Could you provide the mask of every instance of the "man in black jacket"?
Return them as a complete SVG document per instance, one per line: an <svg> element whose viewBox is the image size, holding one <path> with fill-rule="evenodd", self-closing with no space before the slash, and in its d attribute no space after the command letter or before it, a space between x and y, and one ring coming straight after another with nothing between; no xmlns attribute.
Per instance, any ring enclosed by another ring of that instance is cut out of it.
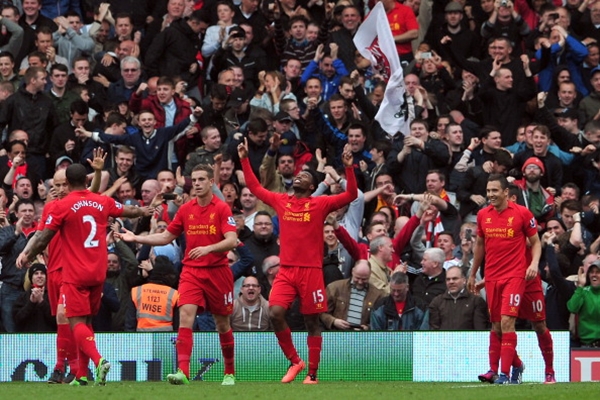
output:
<svg viewBox="0 0 600 400"><path fill-rule="evenodd" d="M265 258L275 255L279 255L280 249L277 236L274 232L273 225L270 215L265 211L258 211L254 219L253 234L244 242L245 246L249 249L252 254L257 273L257 276L261 281L264 275L261 267Z"/></svg>
<svg viewBox="0 0 600 400"><path fill-rule="evenodd" d="M483 119L485 124L498 127L502 135L502 145L513 144L516 140L516 133L527 102L536 96L536 87L530 67L529 57L522 55L521 60L525 77L521 83L516 78L512 70L504 66L499 57L495 57L489 76L483 81L481 89L476 97L482 102L483 110Z"/></svg>
<svg viewBox="0 0 600 400"><path fill-rule="evenodd" d="M7 98L0 109L0 129L7 127L9 132L18 129L25 130L29 134L28 151L28 162L30 166L38 176L45 177L46 167L45 155L48 151L49 139L47 132L52 132L58 124L58 118L54 107L50 98L42 94L47 81L47 73L42 67L29 67L26 72L24 78L25 84L13 95Z"/></svg>
<svg viewBox="0 0 600 400"><path fill-rule="evenodd" d="M436 296L443 293L447 290L446 285L446 272L443 267L445 259L445 253L439 248L430 248L425 251L421 263L423 272L418 275L413 284L412 293L414 297L423 301L428 306Z"/></svg>
<svg viewBox="0 0 600 400"><path fill-rule="evenodd" d="M201 45L198 35L202 29L205 29L205 24L202 20L202 15L200 11L196 11L187 19L180 19L175 21L167 28L159 34L156 37L149 48L145 59L149 76L180 76L182 79L190 84L190 88L197 85L197 80L200 70L196 57Z"/></svg>

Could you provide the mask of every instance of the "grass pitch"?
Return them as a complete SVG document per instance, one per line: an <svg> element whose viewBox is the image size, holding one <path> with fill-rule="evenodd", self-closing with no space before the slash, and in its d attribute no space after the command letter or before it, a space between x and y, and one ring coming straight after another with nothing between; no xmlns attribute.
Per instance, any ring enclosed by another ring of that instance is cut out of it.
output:
<svg viewBox="0 0 600 400"><path fill-rule="evenodd" d="M476 400L515 399L597 399L600 389L597 383L559 383L554 385L530 384L497 386L472 382L464 383L368 382L321 382L317 385L303 385L298 377L298 381L288 385L272 382L237 382L235 386L223 387L219 383L205 382L194 382L186 386L173 386L165 382L110 382L104 387L73 387L66 385L50 385L45 383L13 382L0 384L0 395L2 399L53 400L75 399L88 400L106 400L113 399L126 400L167 399L171 400L204 399L281 399L285 400L348 399L412 399L455 400L472 399Z"/></svg>

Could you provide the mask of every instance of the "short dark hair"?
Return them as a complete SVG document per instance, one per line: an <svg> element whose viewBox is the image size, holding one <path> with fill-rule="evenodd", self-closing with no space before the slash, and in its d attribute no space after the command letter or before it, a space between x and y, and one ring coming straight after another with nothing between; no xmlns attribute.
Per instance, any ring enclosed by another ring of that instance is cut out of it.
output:
<svg viewBox="0 0 600 400"><path fill-rule="evenodd" d="M105 127L109 127L115 124L120 125L127 124L127 121L125 117L121 114L117 112L112 112L108 114L107 119L106 117Z"/></svg>
<svg viewBox="0 0 600 400"><path fill-rule="evenodd" d="M117 19L122 19L126 18L129 19L130 25L131 23L133 26L133 21L131 15L128 13L119 13L114 16L115 23Z"/></svg>
<svg viewBox="0 0 600 400"><path fill-rule="evenodd" d="M252 133L255 134L260 132L264 132L268 130L268 126L266 122L261 118L255 118L250 120L248 124L247 129L248 133Z"/></svg>
<svg viewBox="0 0 600 400"><path fill-rule="evenodd" d="M35 210L35 205L32 199L19 199L15 204L15 208L13 209L18 212L20 206L25 204L26 205L30 205L34 207Z"/></svg>
<svg viewBox="0 0 600 400"><path fill-rule="evenodd" d="M329 102L330 103L334 101L344 101L345 104L345 100L343 96L340 95L342 94L336 93L330 97Z"/></svg>
<svg viewBox="0 0 600 400"><path fill-rule="evenodd" d="M499 131L496 127L489 125L487 125L482 128L481 128L479 136L480 139L487 139L492 132L499 132Z"/></svg>
<svg viewBox="0 0 600 400"><path fill-rule="evenodd" d="M508 187L509 198L514 196L514 197L518 198L519 194L519 193L521 190L519 187L511 183Z"/></svg>
<svg viewBox="0 0 600 400"><path fill-rule="evenodd" d="M87 173L86 169L83 165L78 163L74 163L69 166L66 171L66 176L67 180L71 186L76 187L84 187L86 183L87 177Z"/></svg>
<svg viewBox="0 0 600 400"><path fill-rule="evenodd" d="M73 68L74 67L76 63L82 61L86 61L88 64L89 66L90 62L89 59L87 57L83 56L79 56L75 58L74 57L72 64Z"/></svg>
<svg viewBox="0 0 600 400"><path fill-rule="evenodd" d="M255 215L255 219L259 216L265 216L269 218L270 219L272 218L270 214L266 211L262 210L258 211L257 211Z"/></svg>
<svg viewBox="0 0 600 400"><path fill-rule="evenodd" d="M72 114L77 113L80 115L84 115L89 113L89 108L87 104L87 103L80 99L76 99L78 100L73 101L70 106L70 113Z"/></svg>
<svg viewBox="0 0 600 400"><path fill-rule="evenodd" d="M504 166L508 169L512 168L513 162L512 157L508 151L504 149L498 149L493 153L492 160L494 161L499 165Z"/></svg>
<svg viewBox="0 0 600 400"><path fill-rule="evenodd" d="M382 140L376 140L378 141L374 141L371 147L371 148L377 150L375 151L383 152L384 159L386 159L392 148L392 144L388 141Z"/></svg>
<svg viewBox="0 0 600 400"><path fill-rule="evenodd" d="M303 22L305 26L305 28L308 24L308 19L302 15L296 15L289 19L288 26L291 30L291 27L294 23L299 22Z"/></svg>
<svg viewBox="0 0 600 400"><path fill-rule="evenodd" d="M51 65L50 72L51 76L55 70L69 74L68 73L68 68L66 65L59 63L55 63Z"/></svg>
<svg viewBox="0 0 600 400"><path fill-rule="evenodd" d="M11 152L13 147L16 145L22 145L26 150L27 148L27 144L22 140L13 140L9 142L8 142L6 146L6 150L7 152Z"/></svg>
<svg viewBox="0 0 600 400"><path fill-rule="evenodd" d="M227 91L227 87L225 85L219 84L214 84L212 88L211 87L210 97L213 98L220 100L227 100L229 95Z"/></svg>
<svg viewBox="0 0 600 400"><path fill-rule="evenodd" d="M452 238L452 242L455 244L454 236L453 232L445 230L446 231L443 231L438 234L438 238L442 235L450 236Z"/></svg>
<svg viewBox="0 0 600 400"><path fill-rule="evenodd" d="M424 126L427 131L429 131L429 125L427 121L422 119L413 119L408 127L412 128L412 126L416 124L420 124Z"/></svg>
<svg viewBox="0 0 600 400"><path fill-rule="evenodd" d="M48 59L46 55L46 54L36 50L29 53L27 56L28 62L29 60L30 59L35 57L39 58L40 62L45 65L48 63Z"/></svg>
<svg viewBox="0 0 600 400"><path fill-rule="evenodd" d="M64 13L64 17L68 18L69 17L78 17L80 20L80 22L82 18L81 17L77 12L71 9Z"/></svg>
<svg viewBox="0 0 600 400"><path fill-rule="evenodd" d="M362 123L358 122L352 122L349 126L347 130L347 133L350 129L357 130L355 129L360 129L363 136L366 137L367 137L367 130L365 126Z"/></svg>
<svg viewBox="0 0 600 400"><path fill-rule="evenodd" d="M500 174L491 174L488 178L488 182L499 181L502 189L503 190L504 190L508 188L509 183L507 179L504 175Z"/></svg>
<svg viewBox="0 0 600 400"><path fill-rule="evenodd" d="M14 56L11 52L7 51L1 51L0 54L0 58L4 57L8 57L13 64L14 62Z"/></svg>
<svg viewBox="0 0 600 400"><path fill-rule="evenodd" d="M52 35L53 33L53 32L50 27L49 27L45 25L40 25L42 26L38 26L36 30L36 41L39 34L47 34ZM41 4L41 0L40 0L40 2Z"/></svg>

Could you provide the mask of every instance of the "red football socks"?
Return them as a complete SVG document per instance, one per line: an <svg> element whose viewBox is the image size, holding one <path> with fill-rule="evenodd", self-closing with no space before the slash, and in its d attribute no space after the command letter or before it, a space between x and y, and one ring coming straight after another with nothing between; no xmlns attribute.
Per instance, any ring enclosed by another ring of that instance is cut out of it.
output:
<svg viewBox="0 0 600 400"><path fill-rule="evenodd" d="M66 324L57 324L57 337L56 341L57 351L57 360L56 364L54 368L56 370L64 371L65 367L65 361L68 357L69 349L69 341L68 336L72 337L70 325Z"/></svg>
<svg viewBox="0 0 600 400"><path fill-rule="evenodd" d="M309 353L309 364L308 375L316 375L318 368L320 360L320 356L322 347L322 336L307 336L307 342Z"/></svg>
<svg viewBox="0 0 600 400"><path fill-rule="evenodd" d="M76 376L79 366L79 350L74 338L73 333L69 325L65 325L68 327L66 339L67 341L67 358L69 366L69 372Z"/></svg>
<svg viewBox="0 0 600 400"><path fill-rule="evenodd" d="M515 352L512 363L512 367L514 367L518 368L522 367L523 363L518 354L516 350L515 351Z"/></svg>
<svg viewBox="0 0 600 400"><path fill-rule="evenodd" d="M537 335L539 347L541 351L545 364L545 372L546 374L550 373L554 373L553 364L553 340L550 332L547 328L544 333L540 335Z"/></svg>
<svg viewBox="0 0 600 400"><path fill-rule="evenodd" d="M231 328L229 331L223 334L219 334L219 338L225 366L224 374L234 374L234 341L233 332Z"/></svg>
<svg viewBox="0 0 600 400"><path fill-rule="evenodd" d="M494 331L490 331L489 348L489 356L490 370L491 370L497 373L499 370L501 346L500 336Z"/></svg>
<svg viewBox="0 0 600 400"><path fill-rule="evenodd" d="M177 356L178 363L178 367L189 379L190 373L190 361L192 350L193 344L193 340L192 329L180 327L176 344Z"/></svg>
<svg viewBox="0 0 600 400"><path fill-rule="evenodd" d="M508 332L502 334L501 343L500 360L501 358L501 372L509 377L511 366L515 357L517 342L517 336L516 332Z"/></svg>
<svg viewBox="0 0 600 400"><path fill-rule="evenodd" d="M73 336L78 347L81 351L93 361L96 366L99 364L101 357L97 349L93 331L91 327L82 323L78 323L73 329Z"/></svg>
<svg viewBox="0 0 600 400"><path fill-rule="evenodd" d="M298 355L293 343L290 328L288 327L287 329L279 332L275 332L277 338L280 346L285 356L292 364L296 364L300 362L300 358Z"/></svg>
<svg viewBox="0 0 600 400"><path fill-rule="evenodd" d="M78 367L76 372L75 375L77 379L88 376L88 370L90 359L80 348L78 351Z"/></svg>

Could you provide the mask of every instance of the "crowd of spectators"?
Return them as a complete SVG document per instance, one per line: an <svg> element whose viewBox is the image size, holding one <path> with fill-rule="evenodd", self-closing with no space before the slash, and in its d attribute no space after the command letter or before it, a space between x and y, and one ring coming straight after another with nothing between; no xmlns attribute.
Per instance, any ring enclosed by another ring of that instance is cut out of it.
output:
<svg viewBox="0 0 600 400"><path fill-rule="evenodd" d="M85 165L97 146L107 153L100 191L127 204L154 209L153 217L115 220L108 235L110 248L102 307L93 324L96 331L152 330L140 318L145 290L163 290L169 300L161 330L175 329L178 276L185 244L181 239L161 247L135 246L120 241L112 234L123 226L138 233L163 232L181 204L195 197L188 177L195 164L212 164L215 174L215 193L231 207L237 224L239 247L228 254L239 297L235 300L231 326L238 331L273 329L268 314L269 291L279 269L278 217L246 188L236 145L247 139L250 164L264 187L272 191L290 192L296 172L309 167L321 180L314 196L340 193L346 186L341 157L345 145L351 149L359 188L359 198L324 221L323 270L327 285L328 310L320 319L327 330L481 330L489 328L484 292L476 296L465 289L478 229L474 216L487 205L486 184L489 174L508 175L512 200L529 208L537 218L545 249L539 269L546 284L547 324L550 330L572 330L573 344L600 347L600 123L600 0L404 0L381 0L390 26L404 73L405 95L398 114L407 121L405 131L385 132L375 118L385 94L386 77L357 51L352 39L377 0L234 0L105 0L4 0L0 2L0 123L3 145L0 156L0 257L0 313L3 332L52 331L54 327L44 295L45 269L38 264L28 272L15 269L14 261L35 228L45 201L53 200L52 173L75 162ZM305 330L297 303L286 316L291 329ZM197 316L196 330L215 330L211 317Z"/></svg>

